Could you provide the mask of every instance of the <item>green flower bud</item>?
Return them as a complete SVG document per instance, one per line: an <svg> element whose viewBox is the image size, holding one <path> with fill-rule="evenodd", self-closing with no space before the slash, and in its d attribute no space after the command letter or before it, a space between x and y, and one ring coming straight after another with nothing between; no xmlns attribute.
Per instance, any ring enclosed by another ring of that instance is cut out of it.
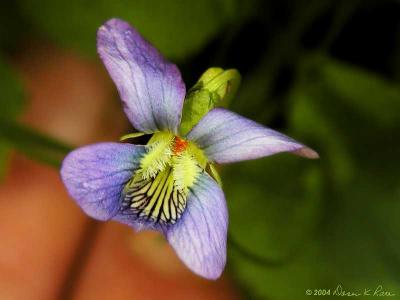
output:
<svg viewBox="0 0 400 300"><path fill-rule="evenodd" d="M198 123L200 119L212 109L218 106L227 107L234 96L235 96L239 86L241 77L238 71L234 69L224 70L221 68L213 67L204 72L195 85L191 88L186 96L184 104L180 129L180 134L184 135L188 133L194 125Z"/></svg>

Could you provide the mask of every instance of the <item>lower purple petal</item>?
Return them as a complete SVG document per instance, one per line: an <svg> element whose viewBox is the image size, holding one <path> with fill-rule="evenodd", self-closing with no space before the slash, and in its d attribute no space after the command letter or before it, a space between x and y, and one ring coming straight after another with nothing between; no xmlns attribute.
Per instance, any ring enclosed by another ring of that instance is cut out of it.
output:
<svg viewBox="0 0 400 300"><path fill-rule="evenodd" d="M161 225L150 220L146 220L138 218L138 216L134 214L127 214L121 211L117 211L119 212L111 219L118 222L129 226L135 230L137 232L144 230L152 230L161 231L162 233L162 229Z"/></svg>
<svg viewBox="0 0 400 300"><path fill-rule="evenodd" d="M295 154L309 158L318 158L318 154L311 149L289 137L230 111L222 108L217 108L212 110L204 117L200 121L188 134L187 138L195 142L205 153L210 160L219 163L226 163L259 158L281 152L291 152Z"/></svg>
<svg viewBox="0 0 400 300"><path fill-rule="evenodd" d="M119 209L121 193L126 182L132 177L133 173L139 166L140 157L146 152L144 146L138 146L129 144L113 143L100 143L76 149L67 155L63 162L61 170L61 177L69 193L86 214L96 219L103 220L107 220L116 215Z"/></svg>
<svg viewBox="0 0 400 300"><path fill-rule="evenodd" d="M217 183L207 173L202 173L195 184L191 189L188 196L187 207L181 219L174 225L165 230L165 234L167 239L176 252L179 257L191 270L199 275L209 279L217 279L221 274L225 266L226 260L226 249L228 218L227 208L223 192Z"/></svg>

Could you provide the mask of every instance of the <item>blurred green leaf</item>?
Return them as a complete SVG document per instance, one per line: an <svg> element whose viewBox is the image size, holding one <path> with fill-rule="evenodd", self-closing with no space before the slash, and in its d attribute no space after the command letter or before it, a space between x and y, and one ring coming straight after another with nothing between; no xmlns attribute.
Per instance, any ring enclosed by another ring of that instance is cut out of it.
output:
<svg viewBox="0 0 400 300"><path fill-rule="evenodd" d="M20 6L25 15L32 20L39 30L43 31L54 40L66 46L72 46L91 54L95 55L95 40L97 28L109 18L118 17L126 20L134 26L160 50L163 54L172 59L181 59L198 51L212 37L233 18L236 8L236 2L232 0L200 0L196 1L174 0L161 1L157 0L115 1L97 0L91 1L69 0L53 1L49 0L41 1L39 5L35 0L19 0Z"/></svg>
<svg viewBox="0 0 400 300"><path fill-rule="evenodd" d="M291 121L293 124L293 132L307 137L310 142L314 141L318 148L316 149L322 157L322 160L329 165L330 171L330 175L335 179L337 184L342 184L349 181L355 172L355 167L349 150L345 143L343 135L336 127L336 119L331 122L321 112L321 107L323 104L318 102L320 99L325 105L328 103L326 95L318 95L317 91L306 90L305 86L298 86L291 91L290 96L292 107ZM317 141L325 141L322 144Z"/></svg>
<svg viewBox="0 0 400 300"><path fill-rule="evenodd" d="M1 22L0 31L0 48L3 50L14 50L16 47L18 39L24 34L26 34L27 30L26 25L20 15L18 9L18 5L13 1L0 1L0 18Z"/></svg>
<svg viewBox="0 0 400 300"><path fill-rule="evenodd" d="M377 123L379 125L390 126L398 123L400 112L400 88L398 84L390 82L370 72L333 60L328 60L324 62L322 61L320 72L322 84L334 94L334 96L342 98L351 108L356 110L369 118L371 122Z"/></svg>
<svg viewBox="0 0 400 300"><path fill-rule="evenodd" d="M310 161L286 154L283 154L260 160L245 162L224 168L223 179L230 215L230 235L248 252L253 253L264 260L271 262L268 264L256 263L240 253L233 247L229 247L230 265L236 277L245 287L249 292L248 299L298 299L304 292L303 287L312 284L313 280L306 275L312 267L303 264L305 255L316 255L317 251L313 242L316 228L320 221L322 183L318 161ZM304 274L299 278L295 278L296 274ZM291 285L285 286L289 281Z"/></svg>
<svg viewBox="0 0 400 300"><path fill-rule="evenodd" d="M275 299L310 299L305 293L306 289L335 288L339 283L349 290L369 288L374 289L382 283L385 289L400 295L400 256L398 250L400 246L400 220L398 216L400 205L400 162L398 158L400 151L400 130L399 89L395 84L373 74L326 57L316 56L305 58L300 67L298 80L289 94L290 110L288 116L290 135L314 148L320 153L321 159L315 162L281 155L224 169L223 178L231 215L230 227L231 233L239 243L258 254L278 263L269 265L256 264L232 248L230 252L231 269L248 294L248 298Z"/></svg>
<svg viewBox="0 0 400 300"><path fill-rule="evenodd" d="M227 194L228 202L233 213L231 217L232 223L230 228L233 236L240 234L244 245L255 245L255 253L279 261L283 261L291 255L291 251L299 245L309 234L309 230L315 225L315 215L318 210L321 186L318 170L315 168L316 162L311 162L310 166L306 165L305 161L296 157L290 157L286 153L275 157L233 165L226 168L223 174L224 185L228 188ZM294 199L290 198L295 194L300 195ZM258 236L260 232L264 232L262 236ZM289 169L291 174L287 175ZM267 244L267 249L263 248Z"/></svg>
<svg viewBox="0 0 400 300"><path fill-rule="evenodd" d="M0 118L4 118L11 119L15 118L21 110L23 106L24 100L24 93L22 85L18 78L17 74L12 70L11 66L6 63L4 59L0 55L0 89L1 93L0 98L0 108L1 106L0 114Z"/></svg>
<svg viewBox="0 0 400 300"><path fill-rule="evenodd" d="M301 68L299 80L291 96L292 112L290 116L293 129L315 139L317 135L319 140L325 142L321 145L327 153L327 160L339 156L349 166L354 163L353 168L368 165L376 167L389 158L394 158L397 152L400 122L400 87L393 83L370 73L325 57L317 56L306 57Z"/></svg>
<svg viewBox="0 0 400 300"><path fill-rule="evenodd" d="M17 75L0 55L0 89L1 93L0 98L0 120L10 120L15 119L22 109L24 102L24 93L21 82L18 79ZM9 153L10 147L5 141L2 134L0 132L0 180L4 174L7 165L7 161Z"/></svg>

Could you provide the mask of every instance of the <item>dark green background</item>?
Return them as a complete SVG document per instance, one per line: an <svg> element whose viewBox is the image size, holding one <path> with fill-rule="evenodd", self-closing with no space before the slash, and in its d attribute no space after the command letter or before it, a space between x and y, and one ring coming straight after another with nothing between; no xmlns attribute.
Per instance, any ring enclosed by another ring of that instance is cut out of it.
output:
<svg viewBox="0 0 400 300"><path fill-rule="evenodd" d="M247 299L310 299L305 293L306 289L335 288L339 283L349 290L373 288L379 285L399 295L389 299L400 299L400 7L400 1L312 0L289 1L185 0L87 1L68 0L54 1L19 0L0 3L0 164L3 175L9 148L14 147L39 160L57 164L57 155L62 157L64 148L51 140L20 127L13 120L22 111L25 94L9 62L19 50L23 39L45 39L96 60L95 31L107 18L120 17L130 22L165 55L180 66L188 88L195 83L202 72L209 67L237 68L242 74L242 85L230 108L268 126L286 133L320 152L321 160L311 161L283 154L255 161L226 166L221 170L230 212L230 237L228 271Z"/></svg>

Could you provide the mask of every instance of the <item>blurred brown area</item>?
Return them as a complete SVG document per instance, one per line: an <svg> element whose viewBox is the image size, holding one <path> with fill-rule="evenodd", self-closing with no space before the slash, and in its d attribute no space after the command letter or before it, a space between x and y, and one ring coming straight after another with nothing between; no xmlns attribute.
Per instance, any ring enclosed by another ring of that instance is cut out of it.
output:
<svg viewBox="0 0 400 300"><path fill-rule="evenodd" d="M89 220L68 196L59 177L58 171L14 154L5 181L0 184L0 209L2 246L0 250L0 299L160 299L234 299L239 298L228 278L223 278L217 281L207 281L193 274L181 263L172 250L157 233L147 232L136 234L128 227L112 222L100 223ZM129 125L115 96L115 90L105 71L99 63L81 58L48 45L30 44L25 47L26 51L14 60L25 82L29 100L27 109L21 121L74 145L86 144L102 140L116 140Z"/></svg>

